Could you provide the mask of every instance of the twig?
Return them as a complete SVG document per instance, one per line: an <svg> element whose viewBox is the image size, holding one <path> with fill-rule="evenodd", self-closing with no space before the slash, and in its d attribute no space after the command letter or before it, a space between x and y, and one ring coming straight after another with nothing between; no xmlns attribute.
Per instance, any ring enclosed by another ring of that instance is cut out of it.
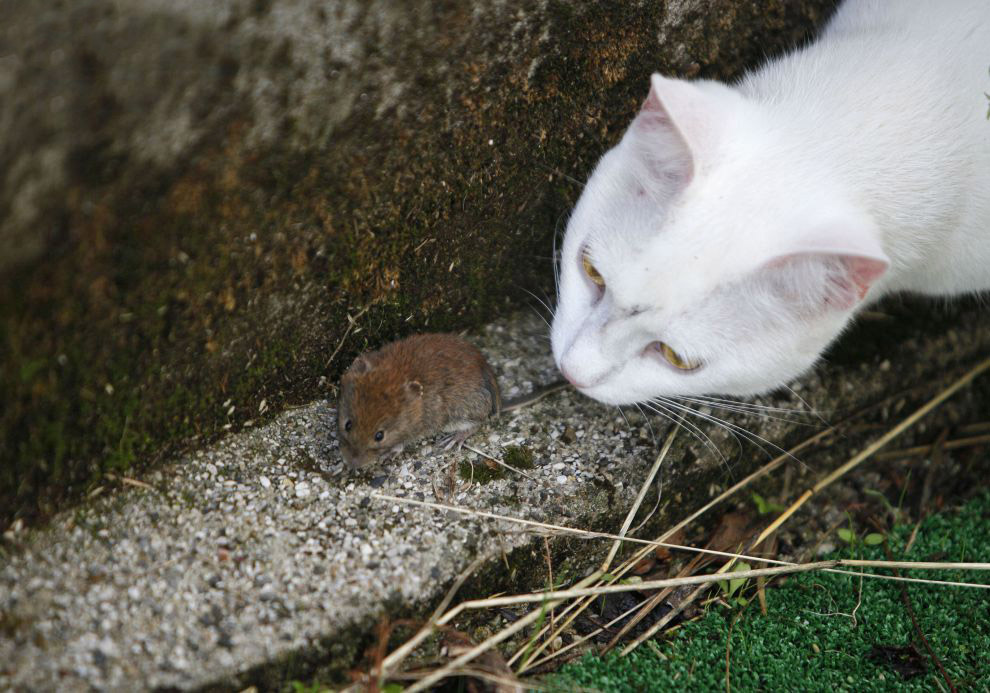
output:
<svg viewBox="0 0 990 693"><path fill-rule="evenodd" d="M109 479L119 481L124 484L133 486L147 490L155 491L156 489L148 483L126 476L118 476L112 473L105 473L104 476Z"/></svg>
<svg viewBox="0 0 990 693"><path fill-rule="evenodd" d="M936 443L923 445L897 450L882 452L877 455L878 460L885 461L899 459L906 457L921 456L933 453L939 444L936 440ZM951 450L979 445L990 444L990 434L986 434L950 440L946 440L942 445L943 449L947 450Z"/></svg>
<svg viewBox="0 0 990 693"><path fill-rule="evenodd" d="M948 429L945 429L932 447L932 457L922 487L922 491L918 506L917 520L914 526L904 549L904 555L910 553L921 525L927 514L927 508L930 498L936 470L940 467L944 458L944 448L948 434Z"/></svg>
<svg viewBox="0 0 990 693"><path fill-rule="evenodd" d="M382 660L378 675L378 685L379 689L391 670L398 666L417 646L434 633L442 615L447 609L456 593L464 583L477 569L484 561L484 557L478 556L465 570L460 573L425 625L410 639Z"/></svg>
<svg viewBox="0 0 990 693"><path fill-rule="evenodd" d="M916 618L906 586L902 584L899 585L901 597L916 632L921 639L931 659L941 674L952 693L958 693L952 680L924 634ZM886 538L883 543L885 552L888 557L892 562L893 555ZM899 576L897 569L893 567L894 576Z"/></svg>
<svg viewBox="0 0 990 693"><path fill-rule="evenodd" d="M323 367L328 368L342 347L346 339L354 327L358 319L362 317L370 308L372 304L369 304L360 310L356 315L352 317L349 315L346 316L349 324L334 350Z"/></svg>

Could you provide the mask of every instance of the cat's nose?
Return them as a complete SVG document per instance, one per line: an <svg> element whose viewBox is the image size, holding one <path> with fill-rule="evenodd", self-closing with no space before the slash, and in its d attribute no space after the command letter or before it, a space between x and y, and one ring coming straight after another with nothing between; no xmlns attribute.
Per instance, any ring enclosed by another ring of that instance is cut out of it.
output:
<svg viewBox="0 0 990 693"><path fill-rule="evenodd" d="M576 388L580 389L586 387L586 385L574 377L564 364L559 365L559 369L564 378L569 382Z"/></svg>

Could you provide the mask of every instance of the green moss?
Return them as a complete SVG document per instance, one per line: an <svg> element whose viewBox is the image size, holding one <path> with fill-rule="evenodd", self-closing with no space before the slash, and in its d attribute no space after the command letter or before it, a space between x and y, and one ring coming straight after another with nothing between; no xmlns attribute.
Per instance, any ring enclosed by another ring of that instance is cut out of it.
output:
<svg viewBox="0 0 990 693"><path fill-rule="evenodd" d="M464 460L459 464L458 473L461 479L478 483L485 484L491 481L506 478L508 471L503 466L488 460L482 460L478 462ZM510 467L517 469L533 469L535 465L533 453L529 448L521 446L509 446L504 453L503 462Z"/></svg>
<svg viewBox="0 0 990 693"><path fill-rule="evenodd" d="M526 470L535 468L534 456L532 450L524 446L511 446L506 448L503 457L503 461L508 465L516 469L524 469Z"/></svg>
<svg viewBox="0 0 990 693"><path fill-rule="evenodd" d="M502 467L492 462L485 460L475 463L468 460L464 460L459 463L458 472L461 479L481 484L485 484L492 481L505 478L507 474L506 470Z"/></svg>
<svg viewBox="0 0 990 693"><path fill-rule="evenodd" d="M726 688L726 651L732 690L783 690L930 691L944 684L920 642L902 601L898 583L874 579L862 580L856 576L821 573L805 573L791 577L782 588L767 590L768 614L762 617L757 606L731 611L712 609L699 621L687 623L670 637L651 648L641 648L626 658L588 656L566 667L551 681L553 690L569 690L581 685L607 692L654 690L714 690ZM990 607L985 590L910 584L908 591L919 625L959 690L985 690L990 684L986 655L990 650ZM922 524L909 560L990 561L990 492L957 511L930 517ZM886 648L900 648L914 645L921 656L912 658L924 668L924 674L905 679L880 653ZM924 573L934 579L990 584L990 575L979 571ZM890 540L894 555L899 557L914 527L905 525L892 533ZM882 548L858 546L866 558L885 559Z"/></svg>

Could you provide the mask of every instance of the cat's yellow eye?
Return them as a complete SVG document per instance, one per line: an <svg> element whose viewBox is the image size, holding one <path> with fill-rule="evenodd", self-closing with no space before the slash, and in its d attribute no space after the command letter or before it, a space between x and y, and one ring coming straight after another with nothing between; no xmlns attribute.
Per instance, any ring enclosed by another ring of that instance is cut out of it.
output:
<svg viewBox="0 0 990 693"><path fill-rule="evenodd" d="M596 286L604 288L605 284L605 280L591 262L586 251L583 251L581 256L582 266L586 274Z"/></svg>
<svg viewBox="0 0 990 693"><path fill-rule="evenodd" d="M664 342L656 341L650 345L657 351L672 365L678 369L688 371L697 369L703 364L699 361L694 361L686 359L681 356Z"/></svg>

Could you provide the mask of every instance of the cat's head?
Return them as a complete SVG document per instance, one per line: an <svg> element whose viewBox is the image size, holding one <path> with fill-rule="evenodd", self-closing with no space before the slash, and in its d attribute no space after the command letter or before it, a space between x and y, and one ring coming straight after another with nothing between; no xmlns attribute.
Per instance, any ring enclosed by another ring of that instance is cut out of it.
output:
<svg viewBox="0 0 990 693"><path fill-rule="evenodd" d="M602 157L572 214L562 248L558 304L552 328L553 353L560 371L585 394L609 404L642 402L656 396L708 394L748 395L770 390L806 371L841 330L889 265L872 222L833 181L836 177L811 154L813 144L794 141L769 108L753 104L729 87L713 82L684 82L654 75L648 99L618 145Z"/></svg>

